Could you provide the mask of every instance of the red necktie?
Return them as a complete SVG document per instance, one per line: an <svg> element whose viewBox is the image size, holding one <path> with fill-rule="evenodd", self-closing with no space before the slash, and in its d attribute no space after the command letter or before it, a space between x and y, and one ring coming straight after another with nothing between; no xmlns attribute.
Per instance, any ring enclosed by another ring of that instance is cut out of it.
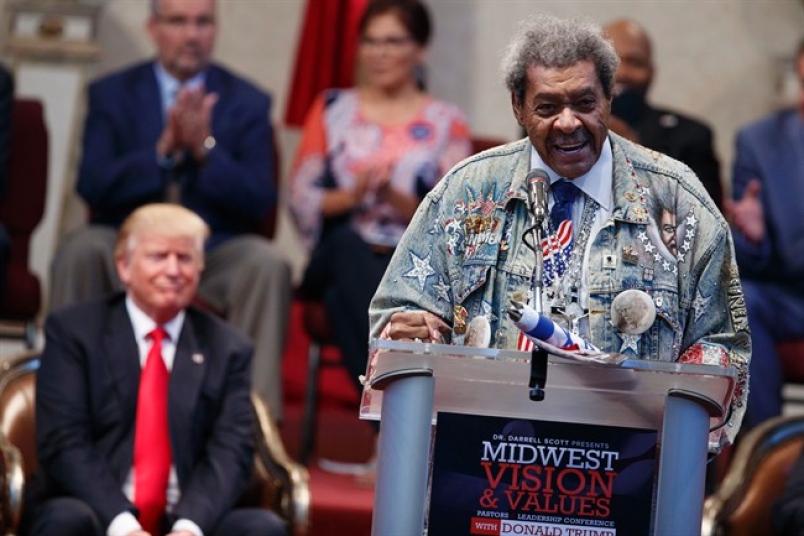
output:
<svg viewBox="0 0 804 536"><path fill-rule="evenodd" d="M167 410L168 384L169 374L161 354L162 341L166 334L163 328L157 327L149 335L153 342L141 373L138 396L134 450L134 502L139 511L139 520L144 530L153 535L161 534L161 522L166 506L166 495L171 463L171 453Z"/></svg>

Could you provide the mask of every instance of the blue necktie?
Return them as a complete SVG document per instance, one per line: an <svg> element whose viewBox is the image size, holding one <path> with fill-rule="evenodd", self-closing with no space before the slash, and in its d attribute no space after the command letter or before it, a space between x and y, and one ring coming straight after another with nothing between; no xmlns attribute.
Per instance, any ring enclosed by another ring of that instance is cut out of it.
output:
<svg viewBox="0 0 804 536"><path fill-rule="evenodd" d="M572 209L574 201L579 191L573 182L562 179L552 184L551 188L554 198L554 203L550 212L550 218L554 229L557 230L562 222L566 220L572 220Z"/></svg>
<svg viewBox="0 0 804 536"><path fill-rule="evenodd" d="M544 259L544 269L543 278L545 286L550 286L556 278L561 278L568 266L573 247L573 234L572 213L573 203L580 190L570 181L562 179L552 184L551 189L554 198L554 202L550 212L551 227L549 236L543 243L545 248Z"/></svg>

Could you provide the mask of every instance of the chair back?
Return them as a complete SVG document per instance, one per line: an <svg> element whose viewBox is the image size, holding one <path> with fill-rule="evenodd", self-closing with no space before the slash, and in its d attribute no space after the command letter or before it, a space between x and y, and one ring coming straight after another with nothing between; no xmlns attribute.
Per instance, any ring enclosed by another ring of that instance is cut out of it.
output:
<svg viewBox="0 0 804 536"><path fill-rule="evenodd" d="M739 444L728 472L718 491L707 499L704 508L704 535L739 536L772 535L771 506L781 496L790 471L800 454L804 445L804 415L773 418L747 433Z"/></svg>
<svg viewBox="0 0 804 536"><path fill-rule="evenodd" d="M27 321L37 316L41 306L41 289L39 280L29 269L29 252L31 235L42 219L46 200L48 165L48 136L41 101L16 98L13 109L7 192L0 201L0 220L6 228L11 240L10 258L5 281L0 283L5 289L5 295L0 304L0 318L7 320Z"/></svg>
<svg viewBox="0 0 804 536"><path fill-rule="evenodd" d="M781 364L782 372L785 383L804 384L804 339L797 339L777 343L776 348Z"/></svg>
<svg viewBox="0 0 804 536"><path fill-rule="evenodd" d="M24 482L38 469L35 441L35 372L39 365L38 355L30 354L4 360L0 366L0 534L15 534L21 516Z"/></svg>
<svg viewBox="0 0 804 536"><path fill-rule="evenodd" d="M35 426L35 407L36 377L35 373L39 366L39 359L37 354L29 354L21 357L14 358L4 362L0 376L0 431L5 439L17 448L22 456L24 475L26 480L35 473L38 467L38 461L36 453Z"/></svg>
<svg viewBox="0 0 804 536"><path fill-rule="evenodd" d="M475 137L473 136L470 141L471 141L471 148L472 154L476 154L483 151L490 149L494 147L506 144L508 142L505 140L500 138L488 137Z"/></svg>

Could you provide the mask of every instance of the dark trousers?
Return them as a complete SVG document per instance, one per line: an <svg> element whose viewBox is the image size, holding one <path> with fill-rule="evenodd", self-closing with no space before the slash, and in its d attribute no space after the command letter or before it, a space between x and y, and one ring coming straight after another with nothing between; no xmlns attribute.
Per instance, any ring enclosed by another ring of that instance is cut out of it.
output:
<svg viewBox="0 0 804 536"><path fill-rule="evenodd" d="M392 251L375 252L346 222L325 228L307 267L302 285L302 292L308 298L323 299L331 327L345 366L358 391L363 392L358 377L365 374L367 365L369 324L368 308L371 300L391 259Z"/></svg>
<svg viewBox="0 0 804 536"><path fill-rule="evenodd" d="M747 310L752 342L752 356L749 368L749 394L743 428L747 430L770 418L782 414L782 400L781 393L783 382L780 360L776 348L777 342L804 337L804 297L792 292L790 288L775 284L747 280L743 280L742 285Z"/></svg>
<svg viewBox="0 0 804 536"><path fill-rule="evenodd" d="M93 510L86 503L71 497L61 497L48 500L42 504L25 524L20 532L21 536L105 536L107 527L103 526ZM226 514L210 536L283 536L287 534L284 522L275 513L265 510L249 508L235 509ZM171 527L166 525L163 534L169 534Z"/></svg>

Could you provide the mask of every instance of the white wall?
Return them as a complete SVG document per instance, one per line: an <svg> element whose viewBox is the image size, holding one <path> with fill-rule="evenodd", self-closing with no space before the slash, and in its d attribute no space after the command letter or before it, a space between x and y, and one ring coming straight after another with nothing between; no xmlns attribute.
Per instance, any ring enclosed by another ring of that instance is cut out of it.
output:
<svg viewBox="0 0 804 536"><path fill-rule="evenodd" d="M768 112L775 105L776 65L779 57L790 56L804 27L804 4L797 0L542 0L428 0L437 26L429 57L431 89L436 96L457 102L469 115L471 127L476 133L513 139L518 133L498 72L498 59L518 19L543 11L562 16L585 15L603 24L617 17L630 16L645 25L653 37L658 71L651 97L654 102L688 112L708 121L715 130L717 147L728 182L734 134L739 126ZM304 0L219 0L220 30L217 58L272 92L275 98L274 122L280 124L287 98L298 33L303 13ZM103 55L93 74L99 75L150 55L151 48L142 28L149 4L146 0L108 0L99 29ZM305 259L289 221L283 213L278 241L299 273ZM279 128L285 170L289 166L298 137L296 130ZM84 216L66 218L75 224Z"/></svg>
<svg viewBox="0 0 804 536"><path fill-rule="evenodd" d="M739 126L766 113L775 103L775 63L777 58L791 55L804 29L804 2L789 0L683 0L661 1L635 0L573 0L555 1L511 0L432 0L430 4L435 15L438 31L430 57L439 68L431 69L433 92L457 101L469 114L473 129L484 134L514 136L518 130L510 114L501 113L510 108L508 95L503 91L497 67L501 53L517 21L540 11L560 16L585 16L602 24L620 17L630 17L644 25L652 37L657 71L650 97L656 103L689 113L709 122L715 130L717 149L726 171L731 164L733 136Z"/></svg>

